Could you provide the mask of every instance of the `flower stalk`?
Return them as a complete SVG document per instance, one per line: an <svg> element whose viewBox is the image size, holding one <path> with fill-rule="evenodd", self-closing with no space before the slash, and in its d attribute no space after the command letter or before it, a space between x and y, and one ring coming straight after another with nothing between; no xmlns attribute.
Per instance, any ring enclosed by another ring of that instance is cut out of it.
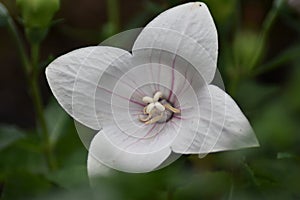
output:
<svg viewBox="0 0 300 200"><path fill-rule="evenodd" d="M47 164L50 170L55 170L56 168L56 163L55 158L53 153L53 149L50 142L48 130L45 118L44 112L40 90L38 84L38 80L39 70L38 66L39 58L40 44L38 43L32 43L31 46L31 67L32 73L30 79L31 94L32 96L33 102L37 117L38 124L40 125L41 131L41 135L43 142L43 150L46 158Z"/></svg>
<svg viewBox="0 0 300 200"><path fill-rule="evenodd" d="M107 10L109 29L109 35L117 34L120 28L120 19L119 12L120 14L119 7L119 0L107 0Z"/></svg>
<svg viewBox="0 0 300 200"><path fill-rule="evenodd" d="M23 69L26 75L27 76L28 76L30 69L30 65L28 57L26 53L25 54L25 49L22 41L15 24L12 18L10 16L8 19L8 27L12 35L16 45L18 49L19 54L21 59Z"/></svg>
<svg viewBox="0 0 300 200"><path fill-rule="evenodd" d="M8 25L9 29L12 34L13 38L18 49L19 55L21 59L23 71L24 71L30 90L34 108L36 113L37 121L41 129L42 135L41 137L43 142L43 151L49 170L56 170L56 163L52 147L50 143L48 130L45 119L40 90L38 84L38 80L39 70L38 68L40 43L31 43L31 59L27 56L22 40L14 22L10 16L8 20Z"/></svg>

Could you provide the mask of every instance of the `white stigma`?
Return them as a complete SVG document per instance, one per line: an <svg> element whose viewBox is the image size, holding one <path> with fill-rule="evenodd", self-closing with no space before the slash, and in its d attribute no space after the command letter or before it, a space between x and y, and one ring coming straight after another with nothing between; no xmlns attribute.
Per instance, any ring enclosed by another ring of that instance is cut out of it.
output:
<svg viewBox="0 0 300 200"><path fill-rule="evenodd" d="M144 99L142 99L144 103L153 103L153 98L146 96L144 97L142 98Z"/></svg>

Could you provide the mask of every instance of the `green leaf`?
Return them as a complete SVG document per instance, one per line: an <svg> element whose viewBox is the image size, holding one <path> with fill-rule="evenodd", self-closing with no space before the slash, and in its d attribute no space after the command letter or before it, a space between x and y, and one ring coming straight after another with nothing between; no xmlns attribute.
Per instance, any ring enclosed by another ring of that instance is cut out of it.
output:
<svg viewBox="0 0 300 200"><path fill-rule="evenodd" d="M39 173L43 173L47 171L47 168L45 160L43 156L43 152L41 144L39 138L36 134L28 134L28 136L18 141L4 149L0 153L0 174L14 173L14 171L25 170L32 172Z"/></svg>
<svg viewBox="0 0 300 200"><path fill-rule="evenodd" d="M57 171L51 173L47 175L48 180L49 180L62 187L62 188L71 189L77 187L81 185L86 185L90 184L88 182L87 170L85 165L74 165L72 166L68 166Z"/></svg>
<svg viewBox="0 0 300 200"><path fill-rule="evenodd" d="M206 180L200 179L206 176L198 176L192 168L190 168L190 162L185 155L181 159L179 159L171 165L165 168L155 171L149 173L139 174L135 174L119 172L116 171L107 177L98 177L93 180L93 185L96 192L104 188L105 188L108 194L115 194L120 196L125 200L140 199L147 200L158 199L169 199L166 197L172 193L176 194L177 190L180 188L189 188L191 183L191 182L201 180L204 185ZM196 188L197 183L193 184ZM202 198L205 199L210 199L208 198ZM203 192L205 189L203 187ZM200 196L195 196L196 198Z"/></svg>
<svg viewBox="0 0 300 200"><path fill-rule="evenodd" d="M297 156L293 154L286 152L278 152L277 155L277 159L288 159L297 158Z"/></svg>
<svg viewBox="0 0 300 200"><path fill-rule="evenodd" d="M273 99L276 94L279 90L279 86L266 85L260 84L254 81L250 80L241 80L237 89L236 95L237 101L238 102L243 106L242 108L246 111L256 112L257 110L261 110L261 106L270 104L269 103L270 99ZM254 98L249 98L249 96L256 97ZM245 94L245 91L247 91L247 94Z"/></svg>
<svg viewBox="0 0 300 200"><path fill-rule="evenodd" d="M270 61L256 68L254 72L254 75L258 75L274 70L278 68L283 67L288 63L294 60L295 60L299 59L300 49L300 45L297 44L287 49L283 50L275 57Z"/></svg>
<svg viewBox="0 0 300 200"><path fill-rule="evenodd" d="M205 172L196 174L192 177L190 178L188 183L184 186L177 188L174 193L175 198L173 199L187 199L191 200L196 199L194 200L201 199L224 199L224 197L228 196L228 191L230 191L231 182L229 176L226 172L220 172L222 171L218 172Z"/></svg>
<svg viewBox="0 0 300 200"><path fill-rule="evenodd" d="M252 162L252 168L256 176L256 180L258 181L259 187L268 198L269 199L291 199L299 197L299 188L300 184L298 180L300 176L299 168L299 164L296 160L288 159L269 159L265 157L262 159L258 159L254 162Z"/></svg>
<svg viewBox="0 0 300 200"><path fill-rule="evenodd" d="M61 190L55 189L57 190L52 190L48 195L44 195L34 199L32 200L84 200L82 199L92 200L101 199L110 200L123 199L121 198L115 198L115 196L113 197L107 195L107 191L104 189L103 188L96 192L99 192L99 195L95 196L94 195L93 191L88 186L73 189L71 190Z"/></svg>
<svg viewBox="0 0 300 200"><path fill-rule="evenodd" d="M297 130L298 130L297 121L289 111L286 104L279 101L279 98L274 101L269 101L269 103L266 107L261 109L258 113L257 117L253 121L253 125L257 135L260 142L261 147L260 148L266 151L271 152L273 151L275 155L276 153L282 151L297 149L299 138Z"/></svg>
<svg viewBox="0 0 300 200"><path fill-rule="evenodd" d="M57 142L62 135L62 134L66 133L65 128L66 130L66 123L67 123L69 118L70 118L67 114L59 105L54 99L51 99L51 100L47 107L45 111L45 116L48 129L50 137L50 141L52 145L56 145Z"/></svg>
<svg viewBox="0 0 300 200"><path fill-rule="evenodd" d="M1 125L0 126L0 150L1 150L7 147L20 139L25 137L25 135L22 130L19 129L13 126Z"/></svg>
<svg viewBox="0 0 300 200"><path fill-rule="evenodd" d="M23 170L19 170L17 171L13 171L8 175L7 175L5 181L4 179L4 183L3 190L1 196L3 200L17 200L32 199L43 194L48 191L51 187L51 185L41 174L37 174Z"/></svg>

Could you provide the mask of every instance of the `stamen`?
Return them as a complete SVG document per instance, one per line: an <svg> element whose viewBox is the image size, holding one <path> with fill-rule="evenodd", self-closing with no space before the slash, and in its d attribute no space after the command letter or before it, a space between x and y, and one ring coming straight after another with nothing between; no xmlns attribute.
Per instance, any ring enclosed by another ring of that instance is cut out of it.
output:
<svg viewBox="0 0 300 200"><path fill-rule="evenodd" d="M173 107L169 104L164 104L164 107L169 110L173 112L174 113L180 113L181 112L180 109L175 108Z"/></svg>
<svg viewBox="0 0 300 200"><path fill-rule="evenodd" d="M146 122L145 123L146 125L155 123L163 118L163 111L161 114L153 118Z"/></svg>
<svg viewBox="0 0 300 200"><path fill-rule="evenodd" d="M152 98L148 96L143 97L142 101L148 104L148 105L143 108L143 114L148 116L144 117L141 115L140 114L139 119L140 121L145 123L146 124L152 124L158 122L160 122L160 120L165 121L166 121L173 115L169 112L171 111L171 112L176 114L181 112L180 109L175 108L164 99L162 98L163 96L162 92L159 91L155 93L153 98ZM161 120L165 117L167 118L165 120ZM166 110L167 108L167 112L165 112Z"/></svg>
<svg viewBox="0 0 300 200"><path fill-rule="evenodd" d="M148 113L148 114L152 111L155 106L155 104L154 103L150 103L146 108L146 113Z"/></svg>
<svg viewBox="0 0 300 200"><path fill-rule="evenodd" d="M139 120L143 122L146 122L150 120L152 116L152 115L150 112L149 114L146 118L142 118L140 114L139 119Z"/></svg>
<svg viewBox="0 0 300 200"><path fill-rule="evenodd" d="M161 94L163 93L159 91L157 92L156 92L153 98L153 101L156 102L164 95Z"/></svg>

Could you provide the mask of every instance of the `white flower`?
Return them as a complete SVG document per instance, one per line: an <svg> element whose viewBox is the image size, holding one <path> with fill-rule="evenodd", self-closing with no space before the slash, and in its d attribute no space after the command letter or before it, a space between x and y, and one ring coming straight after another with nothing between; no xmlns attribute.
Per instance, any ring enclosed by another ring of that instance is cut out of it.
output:
<svg viewBox="0 0 300 200"><path fill-rule="evenodd" d="M82 48L66 54L58 58L47 67L46 73L49 84L60 105L77 121L90 128L99 131L92 140L89 147L88 170L91 176L107 170L105 166L128 172L148 172L159 168L174 160L174 152L178 154L198 154L202 156L208 153L213 152L258 146L258 142L248 121L232 98L212 83L216 70L218 45L217 38L217 32L212 18L205 4L199 2L184 4L163 12L146 26L135 41L131 53L119 48L104 46L97 46Z"/></svg>

